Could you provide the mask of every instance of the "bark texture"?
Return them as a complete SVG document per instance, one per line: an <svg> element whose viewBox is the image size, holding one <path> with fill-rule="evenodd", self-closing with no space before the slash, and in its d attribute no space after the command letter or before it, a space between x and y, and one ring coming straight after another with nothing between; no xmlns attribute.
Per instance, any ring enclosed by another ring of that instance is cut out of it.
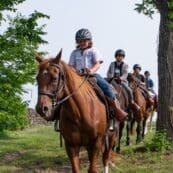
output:
<svg viewBox="0 0 173 173"><path fill-rule="evenodd" d="M168 10L167 1L163 0L159 0L161 1L157 1L157 6L160 12L160 25L159 36L158 67L159 87L159 99L158 110L157 129L158 131L165 130L169 138L173 139L173 30L169 28L168 23Z"/></svg>

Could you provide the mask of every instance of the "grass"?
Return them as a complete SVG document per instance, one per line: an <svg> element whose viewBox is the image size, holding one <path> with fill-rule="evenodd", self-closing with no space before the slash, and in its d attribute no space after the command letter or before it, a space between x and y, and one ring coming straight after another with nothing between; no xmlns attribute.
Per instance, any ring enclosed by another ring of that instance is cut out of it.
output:
<svg viewBox="0 0 173 173"><path fill-rule="evenodd" d="M54 132L52 125L41 125L30 128L28 128L22 131L6 131L0 133L0 173L57 173L69 173L71 169L67 156L65 152L64 148L60 148L58 133ZM153 152L145 151L144 143L137 145L133 143L130 147L125 146L125 137L123 137L122 142L122 153L115 158L115 167L111 167L111 173L128 173L172 173L173 167L173 151L167 151L163 153L157 152ZM81 164L82 162L82 173L86 173L88 162L85 152L82 158ZM153 133L148 133L145 140L151 140ZM135 142L135 138L133 136L132 140ZM99 168L103 165L99 164Z"/></svg>

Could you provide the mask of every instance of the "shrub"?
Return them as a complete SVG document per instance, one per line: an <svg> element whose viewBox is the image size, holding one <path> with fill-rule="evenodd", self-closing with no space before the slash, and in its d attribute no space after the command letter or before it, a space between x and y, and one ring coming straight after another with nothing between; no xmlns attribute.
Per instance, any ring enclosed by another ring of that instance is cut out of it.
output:
<svg viewBox="0 0 173 173"><path fill-rule="evenodd" d="M146 148L147 146L148 151L152 151L163 152L166 150L167 150L173 147L173 145L169 139L168 139L165 131L161 131L163 132L156 132L153 138L151 139L153 140L147 141L145 142Z"/></svg>

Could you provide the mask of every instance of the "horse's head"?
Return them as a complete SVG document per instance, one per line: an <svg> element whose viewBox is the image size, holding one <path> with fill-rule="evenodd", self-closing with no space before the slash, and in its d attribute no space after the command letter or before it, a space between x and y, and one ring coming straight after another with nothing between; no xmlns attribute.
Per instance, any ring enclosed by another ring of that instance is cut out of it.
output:
<svg viewBox="0 0 173 173"><path fill-rule="evenodd" d="M127 79L129 84L129 87L133 89L135 89L138 85L138 83L136 77L133 73L128 73Z"/></svg>
<svg viewBox="0 0 173 173"><path fill-rule="evenodd" d="M39 69L37 77L38 89L38 99L36 107L37 112L44 118L47 120L53 120L54 118L54 112L56 107L57 99L60 97L62 97L64 85L65 85L64 77L64 73L61 66L60 62L62 51L62 49L54 59L42 59L44 58L39 55L36 55L36 59L39 63Z"/></svg>

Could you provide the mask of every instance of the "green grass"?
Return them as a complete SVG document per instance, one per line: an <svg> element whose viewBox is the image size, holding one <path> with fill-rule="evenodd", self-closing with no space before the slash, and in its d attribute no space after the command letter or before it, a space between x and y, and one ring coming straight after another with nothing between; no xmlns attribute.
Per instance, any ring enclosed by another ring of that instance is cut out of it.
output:
<svg viewBox="0 0 173 173"><path fill-rule="evenodd" d="M6 131L0 133L0 173L53 173L57 172L62 173L69 173L71 169L67 156L65 152L64 148L60 148L59 139L59 135L54 130L52 125L40 125L30 128L28 128L22 131ZM125 137L123 137L121 147L122 145L122 152L115 160L115 167L111 167L111 173L128 173L172 173L173 167L173 152L167 151L163 153L159 152L154 152L144 151L145 147L143 142L139 145L135 145L135 137L132 138L132 145L129 147L125 146ZM85 153L81 160L82 168L82 173L86 173L88 163ZM153 133L148 133L145 140L151 140ZM101 164L98 165L101 167Z"/></svg>
<svg viewBox="0 0 173 173"><path fill-rule="evenodd" d="M53 128L50 124L49 126L40 126L34 127L30 129L29 128L22 131L18 131L12 132L7 131L3 133L0 134L0 173L3 172L9 172L13 170L14 169L19 169L18 172L31 172L38 169L44 170L45 169L49 170L50 169L56 170L58 166L63 166L69 164L68 159L65 152L64 153L64 149L60 148L59 139L58 134L54 132Z"/></svg>

